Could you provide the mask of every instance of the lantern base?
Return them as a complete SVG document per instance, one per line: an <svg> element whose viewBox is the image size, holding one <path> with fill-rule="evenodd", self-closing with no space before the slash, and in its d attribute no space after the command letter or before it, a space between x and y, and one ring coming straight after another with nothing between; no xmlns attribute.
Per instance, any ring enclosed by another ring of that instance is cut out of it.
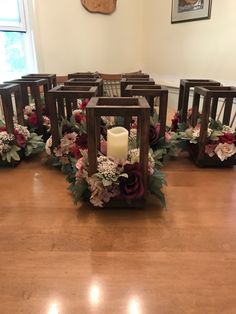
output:
<svg viewBox="0 0 236 314"><path fill-rule="evenodd" d="M204 154L204 158L203 159L199 159L198 157L199 147L197 144L190 144L188 147L190 156L196 165L201 168L230 168L234 167L235 164L236 166L236 154L223 161L222 161L215 155L212 157L211 157L206 154Z"/></svg>

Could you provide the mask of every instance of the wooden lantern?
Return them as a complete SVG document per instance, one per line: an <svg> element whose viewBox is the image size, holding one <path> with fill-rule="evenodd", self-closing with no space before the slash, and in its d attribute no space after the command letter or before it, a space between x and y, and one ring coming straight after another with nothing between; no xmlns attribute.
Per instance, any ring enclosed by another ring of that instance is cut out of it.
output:
<svg viewBox="0 0 236 314"><path fill-rule="evenodd" d="M64 84L66 86L97 86L98 88L98 95L96 96L103 96L103 79L99 78L91 77L85 78L81 78L81 77L79 78L72 78L65 81Z"/></svg>
<svg viewBox="0 0 236 314"><path fill-rule="evenodd" d="M222 83L213 80L203 79L181 79L180 82L179 92L178 107L178 111L180 112L181 118L181 122L187 122L188 109L189 103L189 97L190 89L195 87L198 86L220 86L221 84Z"/></svg>
<svg viewBox="0 0 236 314"><path fill-rule="evenodd" d="M62 118L66 118L69 120L72 115L73 109L77 109L77 100L83 98L90 98L97 95L97 86L57 86L49 91L47 95L47 99L49 106L49 115L51 122L52 146L55 147L59 145L60 141L59 124Z"/></svg>
<svg viewBox="0 0 236 314"><path fill-rule="evenodd" d="M9 134L13 134L14 128L14 121L17 117L17 123L21 125L24 125L24 118L22 100L21 93L21 89L19 85L17 84L0 84L0 93L3 112L3 117L6 125L6 129ZM16 117L14 113L13 98L14 100L16 112Z"/></svg>
<svg viewBox="0 0 236 314"><path fill-rule="evenodd" d="M5 83L15 84L19 84L21 88L23 107L28 106L29 104L29 96L31 96L33 103L34 101L38 125L38 130L39 134L43 134L43 111L42 113L43 106L43 102L41 96L43 96L45 100L46 100L46 93L47 93L48 89L48 81L45 79L39 79L34 78L30 79L19 79L6 82ZM48 107L46 107L46 111L48 111ZM41 91L43 87L43 94ZM45 104L46 106L46 101Z"/></svg>
<svg viewBox="0 0 236 314"><path fill-rule="evenodd" d="M68 74L68 79L77 78L100 78L100 74L97 72L74 72L76 73L72 73Z"/></svg>
<svg viewBox="0 0 236 314"><path fill-rule="evenodd" d="M100 141L100 125L102 116L121 116L129 119L134 116L137 116L138 134L137 136L139 141L138 146L140 150L140 165L142 170L142 174L145 193L142 200L132 201L131 206L138 206L143 205L147 192L148 166L149 140L150 112L150 108L145 98L100 97L93 97L90 101L86 108L87 122L88 149L89 171L90 176L97 172L97 161L98 149ZM126 202L119 200L114 200L107 206L129 206Z"/></svg>
<svg viewBox="0 0 236 314"><path fill-rule="evenodd" d="M132 73L122 74L122 78L130 78L134 79L139 78L144 78L149 79L150 75L149 77L149 74L144 73L140 72L141 73Z"/></svg>
<svg viewBox="0 0 236 314"><path fill-rule="evenodd" d="M122 78L120 82L121 96L124 97L128 96L127 92L125 90L128 85L155 85L155 81L153 79L144 77L140 77L138 78Z"/></svg>
<svg viewBox="0 0 236 314"><path fill-rule="evenodd" d="M21 90L20 86L17 84L0 84L0 115L3 119L5 123L7 133L10 134L14 134L14 123L16 122L21 125L24 125L24 117L22 101ZM21 161L12 160L10 164L7 162L2 160L0 155L0 166L14 166L18 165ZM21 152L17 152L20 154L21 156Z"/></svg>
<svg viewBox="0 0 236 314"><path fill-rule="evenodd" d="M36 74L30 74L22 76L23 79L32 79L30 78L37 79L47 79L48 83L48 89L52 89L52 88L57 86L57 83L56 74L42 74L36 73L38 74L34 73Z"/></svg>
<svg viewBox="0 0 236 314"><path fill-rule="evenodd" d="M232 116L236 113L232 111L235 97L236 99L236 87L220 86L209 86L205 87L195 87L194 89L193 108L191 122L192 126L195 127L197 123L199 107L200 100L200 96L203 96L203 104L201 116L200 129L199 144L192 144L190 147L190 153L195 162L198 166L205 167L232 167L236 162L236 154L229 158L223 161L219 161L219 160L216 156L210 157L205 154L205 145L207 144L208 130L209 118L216 119L216 115L218 107L219 98L223 98L225 99L224 103L222 123L225 125L231 125L230 121Z"/></svg>
<svg viewBox="0 0 236 314"><path fill-rule="evenodd" d="M153 114L154 110L154 100L157 96L159 99L159 118L161 122L161 128L160 130L161 136L165 136L166 122L167 111L168 97L168 90L160 85L127 85L126 89L125 90L129 96L144 96L147 100L151 108L151 115Z"/></svg>

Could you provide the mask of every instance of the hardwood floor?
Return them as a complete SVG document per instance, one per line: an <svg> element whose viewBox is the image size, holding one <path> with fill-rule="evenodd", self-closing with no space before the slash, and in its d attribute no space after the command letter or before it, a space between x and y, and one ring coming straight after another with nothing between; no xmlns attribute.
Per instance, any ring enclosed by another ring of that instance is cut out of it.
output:
<svg viewBox="0 0 236 314"><path fill-rule="evenodd" d="M142 210L131 209L113 210L94 209L85 204L74 206L63 175L54 169L45 167L39 160L21 164L15 169L0 169L0 314L34 314L85 314L89 313L114 314L118 313L139 314L179 314L188 313L215 314L219 313L232 314L236 312L236 169L198 169L185 157L176 161L170 161L165 168L168 184L166 189L167 209L162 211L154 198L150 198L147 208Z"/></svg>

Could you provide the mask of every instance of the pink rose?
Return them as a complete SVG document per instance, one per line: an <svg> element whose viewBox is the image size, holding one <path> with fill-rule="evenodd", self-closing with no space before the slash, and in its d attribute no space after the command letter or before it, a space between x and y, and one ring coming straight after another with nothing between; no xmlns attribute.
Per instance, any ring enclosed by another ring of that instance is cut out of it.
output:
<svg viewBox="0 0 236 314"><path fill-rule="evenodd" d="M216 148L218 144L208 144L206 145L205 146L205 153L211 157L213 157L215 154L215 148Z"/></svg>
<svg viewBox="0 0 236 314"><path fill-rule="evenodd" d="M26 141L26 139L24 135L20 133L16 130L14 130L14 134L16 139L17 145L19 145L21 147L25 147Z"/></svg>
<svg viewBox="0 0 236 314"><path fill-rule="evenodd" d="M170 142L172 137L170 133L166 132L165 133L165 140L166 142Z"/></svg>
<svg viewBox="0 0 236 314"><path fill-rule="evenodd" d="M102 154L107 155L107 142L104 140L102 140L100 144L100 149L102 153Z"/></svg>

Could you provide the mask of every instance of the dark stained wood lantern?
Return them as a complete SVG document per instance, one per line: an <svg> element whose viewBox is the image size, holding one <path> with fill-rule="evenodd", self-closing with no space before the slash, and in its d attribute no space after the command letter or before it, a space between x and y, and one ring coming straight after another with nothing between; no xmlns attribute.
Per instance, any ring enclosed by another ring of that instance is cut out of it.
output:
<svg viewBox="0 0 236 314"><path fill-rule="evenodd" d="M181 79L180 82L179 93L178 106L178 110L180 113L181 118L181 122L187 122L188 109L189 105L189 99L190 89L199 86L199 87L203 86L219 86L222 84L219 82L214 80L204 79Z"/></svg>
<svg viewBox="0 0 236 314"><path fill-rule="evenodd" d="M17 123L21 125L24 125L24 118L22 101L20 85L16 84L0 84L0 95L2 106L3 112L3 116L5 123L6 127L6 131L10 134L13 134L14 130L14 122L16 117L17 119ZM15 115L14 111L13 100L14 99L16 115Z"/></svg>
<svg viewBox="0 0 236 314"><path fill-rule="evenodd" d="M100 125L102 116L115 116L124 117L124 121L129 120L133 117L137 117L137 147L139 148L140 160L139 160L143 178L144 192L143 200L144 202L147 192L148 168L149 140L150 114L150 107L145 98L112 97L92 97L86 108L87 122L88 150L89 172L90 176L97 172L97 159L100 140ZM123 206L124 204L128 206L125 201L114 200L112 206ZM142 202L139 201L135 206L140 206ZM132 201L132 207L135 203L135 200Z"/></svg>
<svg viewBox="0 0 236 314"><path fill-rule="evenodd" d="M53 89L51 88L56 87L57 83L56 74L45 74L39 73L36 73L32 74L28 74L21 77L24 79L47 79L48 83L48 89Z"/></svg>
<svg viewBox="0 0 236 314"><path fill-rule="evenodd" d="M69 120L72 115L73 110L77 109L77 101L82 98L90 98L97 95L97 86L58 86L48 91L47 98L49 106L49 115L51 122L52 146L55 147L59 146L60 141L59 124L63 117Z"/></svg>
<svg viewBox="0 0 236 314"><path fill-rule="evenodd" d="M142 96L146 98L150 106L151 110L151 115L153 115L154 111L154 101L157 97L159 100L159 118L161 122L160 136L163 137L165 136L166 126L167 107L168 101L168 89L159 85L128 85L125 90L128 94L130 96Z"/></svg>
<svg viewBox="0 0 236 314"><path fill-rule="evenodd" d="M122 78L120 82L121 96L123 97L127 97L128 95L127 91L125 90L128 85L155 85L155 81L151 78L147 77L141 77L135 78L126 77Z"/></svg>
<svg viewBox="0 0 236 314"><path fill-rule="evenodd" d="M98 88L98 95L96 96L103 96L103 79L95 77L73 77L75 78L71 78L65 81L64 84L66 86L97 86Z"/></svg>
<svg viewBox="0 0 236 314"><path fill-rule="evenodd" d="M204 87L195 87L194 89L193 108L191 122L192 126L195 127L198 121L198 115L200 104L200 97L203 96L203 101L202 112L200 118L200 130L199 141L197 145L194 144L190 146L190 153L193 159L198 166L203 167L233 167L236 163L236 154L227 159L221 162L216 156L210 157L205 153L205 147L207 143L208 133L208 127L210 118L219 121L224 125L232 127L236 113L234 100L236 97L236 87L228 86L206 86ZM218 111L219 101L220 99L224 99L224 103L222 108L222 103L220 103L222 110L220 117L215 117Z"/></svg>
<svg viewBox="0 0 236 314"><path fill-rule="evenodd" d="M28 106L30 103L30 97L35 106L38 125L38 130L39 134L43 134L43 106L45 103L46 109L47 113L48 112L48 108L46 100L46 96L48 89L48 83L47 79L30 78L26 79L19 79L6 82L5 83L15 84L19 84L21 88L22 99L23 103L23 107Z"/></svg>

